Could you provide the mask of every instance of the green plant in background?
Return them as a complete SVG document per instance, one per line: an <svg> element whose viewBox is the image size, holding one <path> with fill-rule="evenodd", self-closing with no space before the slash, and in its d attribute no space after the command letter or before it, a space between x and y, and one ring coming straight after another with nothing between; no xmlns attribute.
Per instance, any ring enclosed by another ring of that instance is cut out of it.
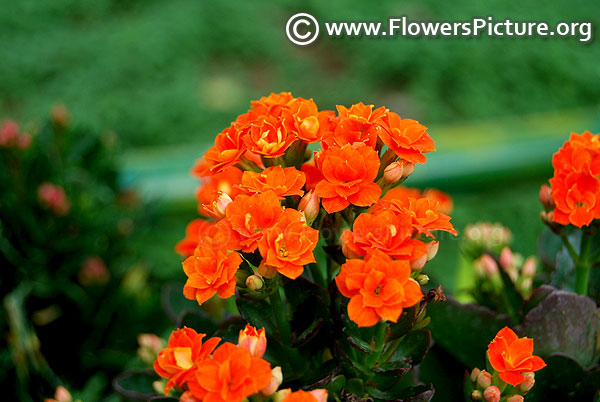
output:
<svg viewBox="0 0 600 402"><path fill-rule="evenodd" d="M118 173L113 159L118 138L111 131L99 135L81 128L70 126L67 109L61 106L53 109L51 119L40 125L31 125L24 129L11 120L5 120L0 127L0 263L2 270L0 289L5 314L0 322L0 326L8 335L1 343L0 377L2 381L16 384L12 398L23 401L34 400L53 394L56 387L61 384L84 390L81 396L86 400L97 400L103 394L110 376L127 361L134 335L130 333L133 318L144 320L150 310L142 305L150 300L144 290L144 267L132 265L139 258L130 246L132 233L142 233L151 215L132 192L120 189L117 183Z"/></svg>

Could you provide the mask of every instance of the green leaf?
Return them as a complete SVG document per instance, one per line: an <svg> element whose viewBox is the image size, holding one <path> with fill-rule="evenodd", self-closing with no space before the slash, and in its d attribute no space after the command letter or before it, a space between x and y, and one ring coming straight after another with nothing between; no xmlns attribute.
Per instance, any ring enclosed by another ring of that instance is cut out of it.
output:
<svg viewBox="0 0 600 402"><path fill-rule="evenodd" d="M522 325L518 327L517 331L520 335L524 335L534 339L535 345L535 354L544 356L559 352L572 357L586 368L597 362L600 352L600 311L593 300L587 297L563 290L555 290L538 303L535 307L528 312L523 321Z"/></svg>
<svg viewBox="0 0 600 402"><path fill-rule="evenodd" d="M539 402L555 400L556 401L571 401L570 394L574 389L576 385L584 376L585 372L582 366L576 361L570 357L562 354L553 354L545 357L546 367L535 373L535 385L526 397L527 402Z"/></svg>
<svg viewBox="0 0 600 402"><path fill-rule="evenodd" d="M130 370L121 374L113 380L113 387L116 392L127 398L138 400L147 400L157 395L153 388L152 383L158 379L157 375L152 369L138 370Z"/></svg>
<svg viewBox="0 0 600 402"><path fill-rule="evenodd" d="M511 324L508 316L498 315L490 309L473 304L462 304L448 296L448 300L442 303L435 303L428 306L428 313L431 318L431 323L429 327L435 342L456 358L467 367L484 367L485 361L485 352L489 343L500 329Z"/></svg>
<svg viewBox="0 0 600 402"><path fill-rule="evenodd" d="M594 400L594 397L600 397L600 368L599 368L586 375L581 382L577 385L575 395L575 400L588 401Z"/></svg>
<svg viewBox="0 0 600 402"><path fill-rule="evenodd" d="M431 335L430 330L422 329L409 332L401 339L395 351L389 361L390 362L394 362L401 361L406 362L413 366L420 364L423 360L429 348L431 340Z"/></svg>
<svg viewBox="0 0 600 402"><path fill-rule="evenodd" d="M236 316L232 316L222 321L219 326L217 330L215 331L214 336L222 338L223 341L229 342L237 344L240 330L242 330L245 328L246 322L242 317Z"/></svg>
<svg viewBox="0 0 600 402"><path fill-rule="evenodd" d="M172 282L164 285L161 290L161 302L166 315L173 324L177 325L180 316L184 311L188 311L196 309L199 309L198 302L186 299L183 295L183 289L184 285L181 283Z"/></svg>
<svg viewBox="0 0 600 402"><path fill-rule="evenodd" d="M397 323L390 324L390 335L388 340L393 340L399 338L403 336L412 328L415 318L416 311L414 307L410 307L412 308L405 309Z"/></svg>
<svg viewBox="0 0 600 402"><path fill-rule="evenodd" d="M179 328L187 327L192 328L198 332L208 334L206 335L210 337L214 334L218 327L218 323L213 320L204 310L200 310L197 306L194 310L186 310L181 312L177 320L176 326Z"/></svg>
<svg viewBox="0 0 600 402"><path fill-rule="evenodd" d="M387 391L383 391L375 389L371 391L371 397L377 402L428 402L432 399L435 392L432 385L420 385L406 388L400 391L393 390Z"/></svg>
<svg viewBox="0 0 600 402"><path fill-rule="evenodd" d="M259 329L264 327L267 334L268 339L270 338L280 340L281 338L278 330L270 314L271 308L268 302L264 300L255 300L242 296L238 293L236 296L236 303L242 317L249 324Z"/></svg>

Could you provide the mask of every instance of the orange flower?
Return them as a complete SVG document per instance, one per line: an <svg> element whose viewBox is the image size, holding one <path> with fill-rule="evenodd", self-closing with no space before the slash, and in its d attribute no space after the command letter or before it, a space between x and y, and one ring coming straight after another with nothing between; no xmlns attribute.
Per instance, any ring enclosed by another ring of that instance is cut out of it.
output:
<svg viewBox="0 0 600 402"><path fill-rule="evenodd" d="M324 177L321 172L316 165L315 159L313 158L308 162L304 163L301 168L301 171L305 174L306 180L306 191L314 190L319 182L324 179Z"/></svg>
<svg viewBox="0 0 600 402"><path fill-rule="evenodd" d="M260 173L247 171L243 174L240 187L250 193L261 193L270 190L274 191L277 196L281 199L287 196L294 195L302 196L304 193L302 189L306 180L305 174L292 167L284 168L280 166L274 166L266 169Z"/></svg>
<svg viewBox="0 0 600 402"><path fill-rule="evenodd" d="M328 394L327 390L323 389L314 389L316 390L307 391L299 390L294 392L290 392L283 400L283 402L326 402Z"/></svg>
<svg viewBox="0 0 600 402"><path fill-rule="evenodd" d="M252 357L262 358L266 350L267 342L264 327L259 330L247 324L245 329L239 331L238 342L238 347L245 349L249 351Z"/></svg>
<svg viewBox="0 0 600 402"><path fill-rule="evenodd" d="M294 117L286 111L281 118L277 118L270 115L261 116L257 121L251 123L245 131L243 139L249 150L266 158L275 158L283 155L288 148L296 139L294 121Z"/></svg>
<svg viewBox="0 0 600 402"><path fill-rule="evenodd" d="M290 103L290 111L294 117L297 125L297 137L308 143L316 142L321 140L324 131L320 127L322 121L325 127L332 117L333 112L329 111L319 113L318 109L315 103L312 99L307 100L299 97Z"/></svg>
<svg viewBox="0 0 600 402"><path fill-rule="evenodd" d="M200 205L201 204L210 204L215 200L215 193L222 192L228 195L233 199L242 191L237 187L241 182L243 173L238 167L230 167L223 171L207 177L202 178L201 183L196 193L196 197ZM196 171L192 169L192 175L196 175Z"/></svg>
<svg viewBox="0 0 600 402"><path fill-rule="evenodd" d="M362 143L372 148L376 147L378 134L381 129L377 123L387 112L387 108L383 107L373 110L373 105L366 105L361 102L354 105L349 109L338 104L337 108L339 117L336 122L331 125L323 139L323 148L326 149L333 146L337 146L341 147L347 144L351 144Z"/></svg>
<svg viewBox="0 0 600 402"><path fill-rule="evenodd" d="M426 189L423 194L423 196L438 202L438 211L444 214L450 214L453 209L453 202L451 197L447 194L443 192L436 189Z"/></svg>
<svg viewBox="0 0 600 402"><path fill-rule="evenodd" d="M204 155L202 159L197 162L192 171L199 176L206 176L222 172L228 167L234 165L239 162L243 155L246 151L246 147L242 140L240 132L233 124L224 130L216 137L214 146L209 149Z"/></svg>
<svg viewBox="0 0 600 402"><path fill-rule="evenodd" d="M227 255L227 248L214 248L202 241L195 250L193 255L187 258L183 263L183 269L188 278L185 284L183 293L185 297L191 300L196 300L201 305L215 294L222 298L227 298L232 296L235 291L236 281L235 274L242 261L240 255L236 252Z"/></svg>
<svg viewBox="0 0 600 402"><path fill-rule="evenodd" d="M260 358L251 356L250 352L231 343L226 342L216 349L210 358L203 360L198 366L193 376L188 382L189 389L195 397L201 400L215 402L240 402L245 398L257 393L269 384L272 377L270 363Z"/></svg>
<svg viewBox="0 0 600 402"><path fill-rule="evenodd" d="M185 257L191 256L202 239L205 245L215 249L222 248L228 248L232 250L237 249L238 237L226 223L222 221L216 223L201 219L197 219L190 222L186 228L186 235L184 239L178 242L175 248L176 252Z"/></svg>
<svg viewBox="0 0 600 402"><path fill-rule="evenodd" d="M397 321L403 309L413 306L421 300L423 295L419 285L414 279L410 278L411 272L410 264L406 261L394 260L383 252L376 250L367 255L366 260L352 259L348 260L342 265L340 273L335 279L338 289L343 296L350 298L348 306L348 317L360 327L373 326L383 319L393 322Z"/></svg>
<svg viewBox="0 0 600 402"><path fill-rule="evenodd" d="M378 200L382 192L381 188L373 182L377 175L380 163L377 152L372 148L362 145L355 147L349 144L342 147L332 147L315 154L316 163L324 178L317 184L315 189L317 196L321 197L323 206L328 213L339 212L351 204L359 206L370 206Z"/></svg>
<svg viewBox="0 0 600 402"><path fill-rule="evenodd" d="M244 252L253 252L258 247L258 243L262 238L264 234L264 230L273 226L283 213L283 209L280 204L280 201L274 191L268 191L250 196L244 195L239 195L229 206L226 211L226 221L237 234L240 238L240 246Z"/></svg>
<svg viewBox="0 0 600 402"><path fill-rule="evenodd" d="M434 143L426 132L427 128L414 120L408 119L402 119L396 113L390 112L381 118L381 125L382 129L377 132L383 143L395 152L397 156L412 163L423 163L427 160L423 154L431 151L435 151Z"/></svg>
<svg viewBox="0 0 600 402"><path fill-rule="evenodd" d="M259 250L264 259L264 263L269 266L276 268L279 273L291 279L295 279L302 274L304 265L315 262L313 251L318 241L318 230L308 227L304 221L304 217L299 211L292 209L286 209L275 225L267 230L265 235L259 243Z"/></svg>
<svg viewBox="0 0 600 402"><path fill-rule="evenodd" d="M364 213L358 216L354 222L352 231L347 231L342 234L341 239L344 244L344 248L360 256L364 256L375 250L380 250L390 256L398 259L414 261L427 254L426 244L421 241L411 239L413 228L411 217L409 214L399 214L389 210L381 210L374 214L368 213ZM353 255L347 255L349 258Z"/></svg>
<svg viewBox="0 0 600 402"><path fill-rule="evenodd" d="M498 333L489 345L487 350L489 361L492 366L498 373L500 378L507 383L516 386L525 380L523 373L533 372L541 369L546 366L545 362L538 356L533 356L533 340L529 338L519 338L509 327L503 327Z"/></svg>
<svg viewBox="0 0 600 402"><path fill-rule="evenodd" d="M154 363L154 369L160 376L169 379L163 390L166 395L174 385L180 387L191 377L197 365L198 361L203 359L210 355L220 341L220 338L212 338L202 343L205 334L199 333L190 328L184 327L173 332L169 339L167 347L160 352Z"/></svg>

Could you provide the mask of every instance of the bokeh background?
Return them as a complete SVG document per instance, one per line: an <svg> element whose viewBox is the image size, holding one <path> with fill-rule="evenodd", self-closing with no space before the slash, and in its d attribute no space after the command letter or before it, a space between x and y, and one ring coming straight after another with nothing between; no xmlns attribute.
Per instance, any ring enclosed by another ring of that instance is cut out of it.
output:
<svg viewBox="0 0 600 402"><path fill-rule="evenodd" d="M160 285L167 281L184 279L179 260L172 247L183 235L185 224L197 216L194 195L196 183L187 174L192 164L212 143L215 135L249 107L249 102L271 92L290 91L296 96L314 99L321 109L363 101L387 108L427 125L438 149L406 184L417 187L436 187L451 194L454 201L453 221L460 233L467 223L479 221L501 222L514 232L514 251L534 255L540 229L538 189L551 176L551 156L572 131L600 131L600 47L597 40L583 45L574 38L504 38L415 39L321 38L308 48L290 44L284 33L285 21L296 12L309 12L320 21L343 20L380 20L404 14L415 20L465 20L479 15L530 21L590 21L600 25L600 2L585 1L522 2L457 0L452 2L432 1L293 1L109 0L56 0L49 2L30 0L0 1L0 114L34 126L57 102L67 106L74 123L99 132L114 131L119 137L118 165L120 186L137 189L144 202L152 202L152 228L133 233L132 240L140 256L135 269L142 270L137 278L147 293L146 303L159 311ZM431 264L430 275L449 291L457 291L458 241L444 236L439 257ZM142 322L148 332L163 333L170 325L159 317ZM135 335L122 331L123 344L135 351ZM96 388L107 385L108 373Z"/></svg>

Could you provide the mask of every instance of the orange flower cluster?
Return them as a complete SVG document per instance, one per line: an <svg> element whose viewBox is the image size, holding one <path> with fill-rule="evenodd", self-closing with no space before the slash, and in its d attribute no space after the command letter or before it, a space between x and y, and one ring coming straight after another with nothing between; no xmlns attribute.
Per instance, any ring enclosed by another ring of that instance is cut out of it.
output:
<svg viewBox="0 0 600 402"><path fill-rule="evenodd" d="M553 157L554 176L550 181L553 199L556 206L553 215L554 222L564 225L572 224L580 228L588 225L595 219L600 218L600 134L592 134L586 130L583 134L571 133L570 138Z"/></svg>
<svg viewBox="0 0 600 402"><path fill-rule="evenodd" d="M221 340L215 337L204 341L205 334L200 334L192 329L184 327L172 333L167 347L160 352L154 363L154 369L160 376L168 379L164 392L166 396L173 387L186 391L182 396L182 400L227 402L238 402L265 389L270 384L272 377L272 371L269 363L256 354L251 353L247 346L253 342L246 340L245 344L236 345L226 342L218 346ZM257 333L255 329L247 326L246 331ZM266 346L266 339L258 342Z"/></svg>
<svg viewBox="0 0 600 402"><path fill-rule="evenodd" d="M489 361L492 367L497 371L500 378L507 383L516 386L523 382L526 378L522 373L530 373L541 369L546 366L545 362L539 357L533 355L533 340L529 338L519 338L510 328L506 327L501 329L489 345L487 352Z"/></svg>

